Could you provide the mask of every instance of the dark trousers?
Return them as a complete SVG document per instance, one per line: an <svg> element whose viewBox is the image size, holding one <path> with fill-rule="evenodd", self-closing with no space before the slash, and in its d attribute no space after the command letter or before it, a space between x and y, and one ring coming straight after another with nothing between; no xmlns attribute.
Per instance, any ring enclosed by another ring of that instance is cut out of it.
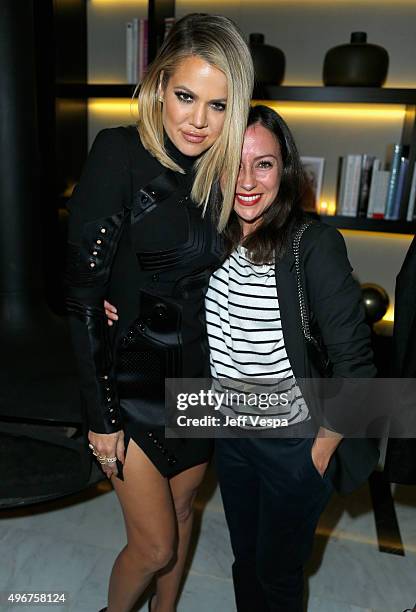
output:
<svg viewBox="0 0 416 612"><path fill-rule="evenodd" d="M303 566L310 554L317 522L332 493L332 486L326 475L322 478L311 461L312 438L267 439L263 438L242 438L238 439L220 439L216 441L216 459L219 482L234 555L233 575L237 612L301 612L303 608Z"/></svg>

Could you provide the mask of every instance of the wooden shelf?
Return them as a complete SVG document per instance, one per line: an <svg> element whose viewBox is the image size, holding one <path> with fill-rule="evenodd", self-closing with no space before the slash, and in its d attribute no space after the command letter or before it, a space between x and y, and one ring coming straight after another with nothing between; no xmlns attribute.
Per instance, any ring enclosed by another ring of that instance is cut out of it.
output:
<svg viewBox="0 0 416 612"><path fill-rule="evenodd" d="M377 219L350 217L335 215L321 215L320 217L321 221L328 224L336 227L339 229L343 229L378 232L402 234L416 234L416 222L407 222L402 220L392 221L394 220Z"/></svg>
<svg viewBox="0 0 416 612"><path fill-rule="evenodd" d="M343 103L358 103L416 105L416 89L369 88L355 87L311 87L269 86L264 89L267 100L284 101ZM75 84L57 84L56 91L57 96L69 98L91 97L131 98L136 85L126 84Z"/></svg>
<svg viewBox="0 0 416 612"><path fill-rule="evenodd" d="M407 89L355 87L323 87L268 86L263 88L267 100L285 101L341 103L361 103L384 104L411 105L416 105L416 89Z"/></svg>
<svg viewBox="0 0 416 612"><path fill-rule="evenodd" d="M131 98L135 89L135 85L131 84L59 84L56 87L56 93L57 97L66 98L119 98Z"/></svg>
<svg viewBox="0 0 416 612"><path fill-rule="evenodd" d="M333 87L316 86L268 86L263 88L262 99L285 102L336 103L371 104L381 104L398 105L416 108L416 89L406 88ZM330 216L322 215L322 220L329 224L341 229L402 234L416 234L416 222L396 221L338 216ZM58 97L71 99L80 98L131 98L135 89L135 85L129 84L91 84L69 83L56 85L56 93Z"/></svg>

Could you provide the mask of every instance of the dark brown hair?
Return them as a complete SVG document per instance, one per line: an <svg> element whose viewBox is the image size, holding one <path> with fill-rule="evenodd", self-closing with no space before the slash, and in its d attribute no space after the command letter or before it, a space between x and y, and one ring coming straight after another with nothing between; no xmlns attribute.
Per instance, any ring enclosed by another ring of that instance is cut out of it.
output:
<svg viewBox="0 0 416 612"><path fill-rule="evenodd" d="M227 256L241 244L247 249L249 258L253 263L260 264L270 263L274 261L276 254L281 257L289 244L294 225L299 224L305 216L302 210L302 200L306 192L307 182L294 139L288 126L281 116L270 108L262 105L251 107L248 120L248 127L255 124L260 124L271 132L279 142L283 166L280 186L278 194L275 200L264 213L260 225L247 237L243 239L241 224L236 213L232 212L224 232Z"/></svg>

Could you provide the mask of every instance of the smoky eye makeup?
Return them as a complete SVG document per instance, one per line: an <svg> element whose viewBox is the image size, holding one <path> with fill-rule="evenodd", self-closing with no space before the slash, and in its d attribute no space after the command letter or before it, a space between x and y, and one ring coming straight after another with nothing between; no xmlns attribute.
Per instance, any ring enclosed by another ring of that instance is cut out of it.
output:
<svg viewBox="0 0 416 612"><path fill-rule="evenodd" d="M174 92L178 100L183 103L188 104L194 101L194 96L188 92L183 90L178 90ZM226 103L218 101L213 101L209 104L214 110L220 112L224 112L226 108Z"/></svg>
<svg viewBox="0 0 416 612"><path fill-rule="evenodd" d="M187 92L180 90L176 91L175 90L175 95L179 100L180 101L185 103L189 103L193 101L193 96Z"/></svg>
<svg viewBox="0 0 416 612"><path fill-rule="evenodd" d="M211 102L211 105L213 109L219 112L224 112L226 108L226 104L222 102Z"/></svg>

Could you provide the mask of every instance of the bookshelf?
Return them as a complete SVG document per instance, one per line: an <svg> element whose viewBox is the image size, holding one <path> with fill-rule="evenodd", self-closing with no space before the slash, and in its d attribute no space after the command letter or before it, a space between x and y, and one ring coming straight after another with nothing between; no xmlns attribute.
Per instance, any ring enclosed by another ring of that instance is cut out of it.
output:
<svg viewBox="0 0 416 612"><path fill-rule="evenodd" d="M400 143L409 147L409 167L413 169L416 159L416 89L404 88L371 88L304 86L268 86L263 88L263 100L267 102L302 103L312 107L315 104L350 104L359 109L371 105L393 105L404 112ZM71 101L88 108L88 100L93 99L128 99L132 97L135 87L129 84L114 84L87 83L86 79L79 82L72 79L59 81L54 89L56 98L69 107ZM341 229L387 233L410 234L415 232L416 222L396 221L350 217L322 215L324 221ZM175 0L148 0L149 38L149 60L154 56L163 36L164 18L175 14ZM409 172L405 183L403 197L409 199L411 180L411 172ZM86 138L85 121L79 131L84 139ZM76 180L73 172L66 185L73 184ZM78 0L78 4L85 6L86 0Z"/></svg>
<svg viewBox="0 0 416 612"><path fill-rule="evenodd" d="M309 87L293 86L284 86L272 87L265 88L266 100L275 101L322 102L365 104L391 104L403 106L416 106L416 89L372 88L336 87L313 86ZM59 91L67 97L78 96L80 93L89 97L109 97L120 98L129 97L134 90L134 86L127 84L74 84L61 85Z"/></svg>
<svg viewBox="0 0 416 612"><path fill-rule="evenodd" d="M397 105L406 109L402 132L401 143L408 145L410 150L409 157L410 164L414 164L416 157L416 89L396 88L370 88L332 87L270 86L264 89L266 102L299 102L311 104L316 103L348 103L356 105L379 104ZM351 217L322 215L322 220L341 229L388 233L411 234L416 233L416 222L408 222L404 220L392 221L388 220ZM81 96L87 98L130 98L134 93L134 85L90 84L70 84L58 87L57 93L68 98ZM411 177L409 174L407 181L404 197L409 197Z"/></svg>
<svg viewBox="0 0 416 612"><path fill-rule="evenodd" d="M365 231L394 234L416 234L416 222L409 222L397 220L392 220L365 218L360 218L335 215L320 215L321 220L330 225L342 229Z"/></svg>
<svg viewBox="0 0 416 612"><path fill-rule="evenodd" d="M64 204L72 187L78 180L88 152L88 100L93 97L104 98L131 98L135 87L129 84L111 85L97 85L88 83L87 56L87 0L48 0L43 4L53 7L53 28L55 35L45 48L51 57L51 48L55 50L56 65L54 86L50 88L50 94L55 102L55 115L54 136L50 139L56 143L55 152L56 164L58 208ZM149 62L153 59L163 39L165 23L165 18L175 14L175 0L147 0L149 55ZM74 32L78 33L74 45ZM112 3L117 6L117 0Z"/></svg>

